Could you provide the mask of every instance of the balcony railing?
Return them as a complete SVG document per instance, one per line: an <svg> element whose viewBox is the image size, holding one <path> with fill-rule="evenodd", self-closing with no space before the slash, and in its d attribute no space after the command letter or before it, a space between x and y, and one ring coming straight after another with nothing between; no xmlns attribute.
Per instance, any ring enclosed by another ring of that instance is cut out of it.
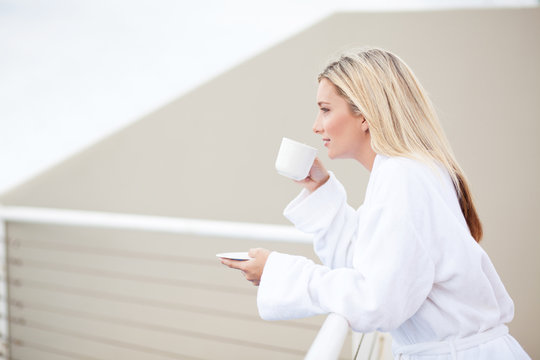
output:
<svg viewBox="0 0 540 360"><path fill-rule="evenodd" d="M183 234L242 239L248 239L309 244L312 240L311 236L302 233L291 226L260 224L223 221L198 220L192 219L125 214L85 211L7 206L0 206L0 239L3 245L0 250L0 258L5 259L2 271L2 281L0 285L0 311L2 315L0 319L0 335L2 339L0 358L9 358L9 321L7 263L7 246L6 223L22 223L56 225L159 232L173 234ZM336 314L330 314L321 328L305 358L310 360L337 359L340 354L349 329L347 321L342 317Z"/></svg>

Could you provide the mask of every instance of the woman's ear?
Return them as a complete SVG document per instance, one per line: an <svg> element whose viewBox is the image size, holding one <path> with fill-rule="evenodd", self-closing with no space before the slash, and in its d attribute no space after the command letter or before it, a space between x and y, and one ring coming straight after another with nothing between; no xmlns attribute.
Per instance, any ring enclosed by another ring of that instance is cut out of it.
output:
<svg viewBox="0 0 540 360"><path fill-rule="evenodd" d="M362 114L360 119L361 123L361 127L362 131L367 132L369 131L369 125L364 116Z"/></svg>

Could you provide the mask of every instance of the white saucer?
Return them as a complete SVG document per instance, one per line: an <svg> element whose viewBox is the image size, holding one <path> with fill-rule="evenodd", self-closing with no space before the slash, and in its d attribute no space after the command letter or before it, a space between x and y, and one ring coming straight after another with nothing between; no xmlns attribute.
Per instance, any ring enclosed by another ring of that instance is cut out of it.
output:
<svg viewBox="0 0 540 360"><path fill-rule="evenodd" d="M253 258L249 257L248 252L229 252L225 253L219 253L215 255L220 258L225 258L233 260L249 260Z"/></svg>

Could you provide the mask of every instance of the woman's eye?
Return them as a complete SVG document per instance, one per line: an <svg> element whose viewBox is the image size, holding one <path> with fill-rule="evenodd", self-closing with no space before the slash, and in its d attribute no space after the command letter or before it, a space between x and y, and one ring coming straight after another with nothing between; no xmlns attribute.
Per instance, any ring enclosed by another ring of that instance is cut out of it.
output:
<svg viewBox="0 0 540 360"><path fill-rule="evenodd" d="M323 112L327 112L330 110L327 108L321 108L319 109Z"/></svg>

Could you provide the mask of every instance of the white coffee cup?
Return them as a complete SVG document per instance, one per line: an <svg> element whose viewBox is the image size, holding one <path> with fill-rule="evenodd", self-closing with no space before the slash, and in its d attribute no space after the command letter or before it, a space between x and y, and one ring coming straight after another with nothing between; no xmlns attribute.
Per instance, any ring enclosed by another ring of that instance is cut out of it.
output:
<svg viewBox="0 0 540 360"><path fill-rule="evenodd" d="M285 137L283 137L279 151L276 159L275 166L278 173L284 176L297 180L304 180L308 175L317 153L317 149L310 146Z"/></svg>

